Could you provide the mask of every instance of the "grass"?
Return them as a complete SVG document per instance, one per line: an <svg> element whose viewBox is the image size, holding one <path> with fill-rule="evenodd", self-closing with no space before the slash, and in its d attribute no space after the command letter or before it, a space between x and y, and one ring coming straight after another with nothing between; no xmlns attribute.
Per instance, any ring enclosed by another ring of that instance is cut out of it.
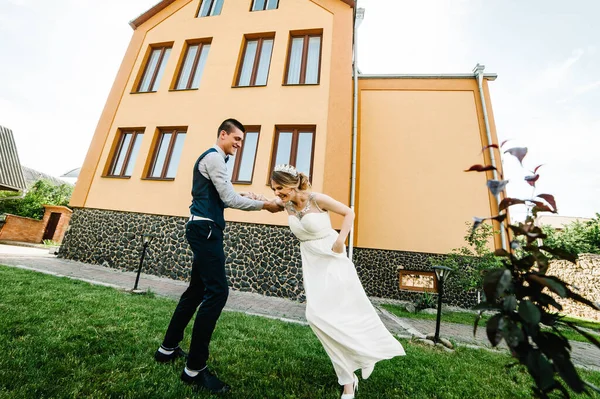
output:
<svg viewBox="0 0 600 399"><path fill-rule="evenodd" d="M415 313L409 312L405 309L399 306L385 303L382 307L399 317L408 318L430 320L436 320L437 315L421 312ZM442 314L442 321L473 326L475 321L476 315L473 313L465 312L447 311ZM579 326L587 328L600 337L600 323L589 320L585 320L571 317L564 317L566 321L576 322ZM586 338L569 328L558 327L560 331L567 339L582 342L589 342ZM478 324L480 327L484 327L487 321L492 316L489 314L483 314Z"/></svg>
<svg viewBox="0 0 600 399"><path fill-rule="evenodd" d="M154 363L153 354L161 341L176 302L164 298L132 295L106 287L0 266L0 398L212 398L210 394L194 391L178 380L184 362L166 365ZM220 377L231 384L234 390L226 398L262 399L267 398L339 398L340 391L330 361L309 327L225 311L213 336L210 364ZM487 351L461 348L452 354L406 341L402 341L408 355L379 363L369 381L361 381L358 398L531 398L531 378L519 366L506 371L505 366L512 362L509 357ZM581 372L594 385L600 385L600 373ZM182 346L186 349L190 344L186 339Z"/></svg>

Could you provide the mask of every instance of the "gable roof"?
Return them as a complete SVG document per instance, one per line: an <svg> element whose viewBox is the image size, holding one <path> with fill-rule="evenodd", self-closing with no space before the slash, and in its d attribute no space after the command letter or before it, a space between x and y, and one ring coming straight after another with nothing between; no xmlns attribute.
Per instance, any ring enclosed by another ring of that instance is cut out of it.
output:
<svg viewBox="0 0 600 399"><path fill-rule="evenodd" d="M176 1L177 0L162 0L151 8L133 20L128 23L134 30L142 24ZM355 0L339 0L347 4L351 7L355 7Z"/></svg>
<svg viewBox="0 0 600 399"><path fill-rule="evenodd" d="M13 133L10 129L0 126L0 190L21 191L26 189L26 185L18 155Z"/></svg>
<svg viewBox="0 0 600 399"><path fill-rule="evenodd" d="M59 186L65 184L71 186L73 185L66 181L36 170L23 166L22 168L24 177L28 188L29 188L39 180L46 180L51 184L55 186Z"/></svg>

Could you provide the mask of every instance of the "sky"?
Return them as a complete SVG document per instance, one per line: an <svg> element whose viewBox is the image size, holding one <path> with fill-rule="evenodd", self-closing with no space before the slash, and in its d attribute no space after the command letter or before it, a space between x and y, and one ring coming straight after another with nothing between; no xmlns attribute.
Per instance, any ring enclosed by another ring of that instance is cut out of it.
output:
<svg viewBox="0 0 600 399"><path fill-rule="evenodd" d="M600 12L600 2L594 0L481 0L358 0L358 7L365 8L365 18L359 28L358 67L364 74L471 73L477 62L486 66L485 72L498 74L498 79L490 84L492 108L500 141L511 139L505 146L522 146L530 148L523 164L530 170L543 163L535 193L553 193L561 216L593 217L600 209L600 111L600 26L596 20ZM48 174L58 176L82 165L95 128L132 33L128 22L154 5L159 0L0 0L0 124L13 130L22 164ZM505 155L503 161L509 196L529 198L533 189L522 180L527 173L514 158ZM525 210L513 208L513 216L518 218Z"/></svg>

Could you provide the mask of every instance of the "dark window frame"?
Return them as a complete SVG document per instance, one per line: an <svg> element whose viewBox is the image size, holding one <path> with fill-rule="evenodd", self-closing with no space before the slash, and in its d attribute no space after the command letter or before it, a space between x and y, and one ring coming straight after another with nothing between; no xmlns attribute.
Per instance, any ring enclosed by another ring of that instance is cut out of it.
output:
<svg viewBox="0 0 600 399"><path fill-rule="evenodd" d="M109 166L108 170L104 177L119 178L129 179L132 175L124 175L131 160L131 155L133 148L138 136L144 134L144 129L124 129L119 131L118 143L112 153L112 157ZM127 134L132 134L132 138L126 151L126 153L120 173L116 174L115 171L116 164L123 149L123 144Z"/></svg>
<svg viewBox="0 0 600 399"><path fill-rule="evenodd" d="M292 86L303 85L319 85L320 81L322 62L323 34L322 33L310 33L298 34L292 33L289 37L287 63L284 78L284 85ZM312 37L320 37L320 42L319 53L318 70L317 83L305 83L306 79L309 39ZM294 38L303 38L302 60L301 62L299 83L288 83L289 71L292 52L292 43Z"/></svg>
<svg viewBox="0 0 600 399"><path fill-rule="evenodd" d="M236 155L231 180L232 184L252 184L254 173L256 169L256 162L258 147L260 140L260 126L246 126L246 135L249 133L257 133L257 142L253 157L253 167L251 177L249 181L243 180L239 180L239 170L242 158L246 147L242 144L242 146Z"/></svg>
<svg viewBox="0 0 600 399"><path fill-rule="evenodd" d="M158 136L152 154L151 162L147 171L145 179L152 180L171 181L175 179L174 177L166 177L166 174L170 165L174 146L178 135L182 134L186 135L188 130L177 128L165 128L163 129L159 129ZM151 176L154 168L158 159L158 153L161 147L164 134L172 134L172 137L168 147L161 173L159 177L155 177Z"/></svg>
<svg viewBox="0 0 600 399"><path fill-rule="evenodd" d="M311 183L314 169L314 157L316 138L316 125L277 125L275 128L275 132L271 154L270 171L274 169L277 156L277 153L279 142L280 133L284 132L285 133L292 132L292 142L290 148L290 157L289 164L295 167L298 153L298 139L300 133L312 133L312 137L310 161L310 169L308 177ZM270 174L267 182L268 186L270 183Z"/></svg>
<svg viewBox="0 0 600 399"><path fill-rule="evenodd" d="M165 53L167 49L172 49L172 45L163 45L161 46L150 46L151 50L145 62L145 66L142 74L137 85L136 93L153 93L158 91L156 90L151 90L155 85L158 72L161 68ZM150 61L153 51L160 49L161 51L154 71L152 77L148 86L149 90L145 91L141 91L141 87L145 77L148 72L148 69L150 65Z"/></svg>
<svg viewBox="0 0 600 399"><path fill-rule="evenodd" d="M262 87L267 86L270 71L273 52L275 34L271 34L267 35L254 37L244 37L244 45L239 64L237 75L235 82L235 87ZM271 54L269 60L269 69L267 72L267 82L263 85L256 85L256 78L258 73L258 69L262 52L263 40L273 40L273 46L271 50ZM256 51L256 55L254 59L254 63L252 68L252 72L249 84L246 86L240 86L240 81L247 49L248 43L259 40Z"/></svg>
<svg viewBox="0 0 600 399"><path fill-rule="evenodd" d="M186 41L186 47L184 56L180 64L178 73L177 74L177 78L173 87L173 91L195 90L199 89L191 87L195 75L197 71L198 66L203 48L206 45L211 45L211 39L204 39L196 41ZM177 87L181 78L183 71L184 66L188 56L190 47L194 46L198 45L198 49L193 63L188 81L185 88L178 89Z"/></svg>
<svg viewBox="0 0 600 399"><path fill-rule="evenodd" d="M266 11L278 9L279 4L279 0L277 0L277 4L276 4L275 8L266 8L268 4L269 0L265 0L264 4L263 9L254 9L257 0L252 0L250 11L252 12L261 11Z"/></svg>
<svg viewBox="0 0 600 399"><path fill-rule="evenodd" d="M210 11L213 7L214 6L216 1L220 1L218 0L200 0L198 8L196 14L196 18L202 18L216 16L220 15L220 13L215 15L210 13ZM200 14L203 5L205 1L208 1L210 4L208 8L209 10L209 14L202 16ZM221 0L223 1L223 7L225 0Z"/></svg>

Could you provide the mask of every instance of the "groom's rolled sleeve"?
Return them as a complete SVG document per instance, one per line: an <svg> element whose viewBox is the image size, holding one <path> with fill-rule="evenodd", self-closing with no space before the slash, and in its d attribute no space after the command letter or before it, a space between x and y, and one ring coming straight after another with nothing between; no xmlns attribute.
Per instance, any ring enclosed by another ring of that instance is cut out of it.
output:
<svg viewBox="0 0 600 399"><path fill-rule="evenodd" d="M227 207L237 209L249 211L260 210L263 208L263 202L244 197L235 192L231 182L229 181L226 164L220 154L216 153L211 153L206 156L204 160L209 179L211 180L218 192L221 199Z"/></svg>

